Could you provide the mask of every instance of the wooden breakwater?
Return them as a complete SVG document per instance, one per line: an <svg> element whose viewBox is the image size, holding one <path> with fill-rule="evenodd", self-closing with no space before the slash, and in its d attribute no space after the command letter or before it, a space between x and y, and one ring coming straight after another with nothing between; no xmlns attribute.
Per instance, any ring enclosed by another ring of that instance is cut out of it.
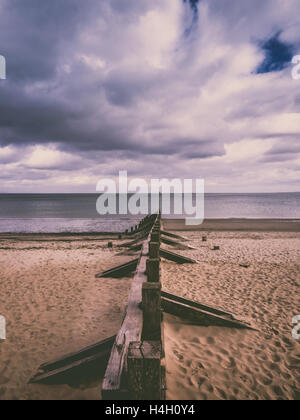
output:
<svg viewBox="0 0 300 420"><path fill-rule="evenodd" d="M117 236L127 241L115 246L126 249L135 255L133 260L95 275L96 278L108 277L117 278L134 274L127 307L120 330L117 334L93 345L50 362L41 365L37 373L30 379L29 383L40 383L49 384L68 383L77 377L91 373L97 372L100 376L105 372L102 388L102 398L109 400L164 400L166 392L165 358L162 311L203 326L215 325L220 327L252 329L251 325L238 319L231 313L162 291L161 278L160 257L178 264L197 264L195 260L161 247L161 243L183 250L194 250L187 244L188 238L163 230L160 214L146 216L138 225ZM114 247L110 241L107 246Z"/></svg>
<svg viewBox="0 0 300 420"><path fill-rule="evenodd" d="M148 216L137 226L131 230L131 234L140 235L140 239L147 235L146 239L141 243L141 250L135 274L133 280L126 313L122 324L113 346L106 370L102 388L102 398L109 400L127 399L140 400L158 400L165 399L165 370L163 365L164 353L162 322L160 268L160 214Z"/></svg>

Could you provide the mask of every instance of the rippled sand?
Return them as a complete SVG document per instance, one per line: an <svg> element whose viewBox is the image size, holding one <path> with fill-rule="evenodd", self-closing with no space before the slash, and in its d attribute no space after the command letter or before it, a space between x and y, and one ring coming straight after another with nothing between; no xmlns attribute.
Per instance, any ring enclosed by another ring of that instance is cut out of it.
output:
<svg viewBox="0 0 300 420"><path fill-rule="evenodd" d="M0 343L0 399L100 399L101 382L89 383L78 383L74 388L67 385L49 386L32 384L28 386L27 381L35 374L40 364L77 350L116 334L120 327L125 308L130 287L130 279L96 279L94 274L127 261L129 257L114 257L114 251L107 248L107 241L101 242L97 241L45 242L8 241L2 240L0 244L0 273L1 278L0 299L0 313L7 318L7 340Z"/></svg>
<svg viewBox="0 0 300 420"><path fill-rule="evenodd" d="M238 232L209 232L207 244L201 241L202 232L184 232L196 250L176 251L199 261L198 265L180 265L162 260L162 281L164 290L234 313L240 318L251 322L260 332L214 327L206 328L192 325L172 316L165 315L165 341L167 364L167 398L172 399L300 399L300 343L291 337L292 317L300 313L299 285L300 281L300 234L284 232ZM40 364L109 337L117 332L121 324L131 283L129 279L95 279L95 273L130 260L132 256L117 256L117 249L107 249L107 240L101 241L73 237L72 240L41 240L37 237L33 241L0 239L0 314L5 315L7 320L7 340L0 343L0 399L100 399L101 379L88 383L83 381L72 387L65 385L56 386L28 385L28 381L35 373ZM220 251L211 251L214 245L220 246Z"/></svg>
<svg viewBox="0 0 300 420"><path fill-rule="evenodd" d="M170 292L202 303L220 308L235 314L240 318L250 322L259 332L213 327L208 328L190 325L177 318L165 315L167 368L168 398L201 399L300 399L300 343L291 337L292 317L300 313L300 233L208 232L208 243L203 243L201 239L205 232L183 232L197 250L178 252L198 260L198 265L178 265L164 261L162 265L163 271L163 288ZM221 246L219 251L212 251L214 245Z"/></svg>

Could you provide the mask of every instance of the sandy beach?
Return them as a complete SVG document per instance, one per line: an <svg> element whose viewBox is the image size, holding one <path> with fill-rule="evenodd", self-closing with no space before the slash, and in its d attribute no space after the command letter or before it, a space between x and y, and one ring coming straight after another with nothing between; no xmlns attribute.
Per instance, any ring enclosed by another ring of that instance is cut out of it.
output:
<svg viewBox="0 0 300 420"><path fill-rule="evenodd" d="M200 262L194 265L180 265L162 260L162 281L164 290L233 313L240 319L248 321L259 331L238 330L218 327L199 327L169 315L164 314L168 399L300 399L300 354L299 341L292 339L292 317L300 313L299 296L300 270L300 232L276 232L261 228L257 231L220 230L203 232L189 231L183 232L195 250L175 250ZM121 324L131 283L130 279L96 279L94 275L101 271L130 260L130 256L118 256L119 249L107 249L107 237L73 235L69 237L53 235L0 235L0 270L1 274L0 313L7 318L7 340L0 343L0 399L100 399L101 377L91 381L83 380L72 386L66 385L53 386L26 384L40 364L97 342L116 333ZM207 242L202 242L202 234L207 234ZM211 249L216 245L221 248L217 252Z"/></svg>
<svg viewBox="0 0 300 420"><path fill-rule="evenodd" d="M80 349L116 334L120 327L126 304L131 282L130 278L122 279L96 279L94 275L119 263L127 262L131 257L115 256L115 251L107 248L107 239L95 241L95 237L86 237L83 241L81 236L66 237L43 235L32 237L27 235L0 240L0 266L1 278L0 301L0 313L7 318L7 340L0 343L0 399L99 399L101 390L101 378L91 383L85 381L72 387L67 385L51 386L27 384L28 380L35 374L40 364Z"/></svg>
<svg viewBox="0 0 300 420"><path fill-rule="evenodd" d="M188 324L177 318L165 315L168 394L167 398L200 399L294 400L300 398L300 343L292 338L292 318L300 312L299 288L300 284L300 233L248 232L207 232L208 242L204 244L199 237L199 232L185 232L191 243L198 250L182 251L175 251L199 260L199 265L188 265L180 266L164 261L162 265L163 273L163 286L166 291L219 308L234 314L240 319L250 322L259 332L216 327L201 327ZM214 245L221 246L219 251L212 251Z"/></svg>

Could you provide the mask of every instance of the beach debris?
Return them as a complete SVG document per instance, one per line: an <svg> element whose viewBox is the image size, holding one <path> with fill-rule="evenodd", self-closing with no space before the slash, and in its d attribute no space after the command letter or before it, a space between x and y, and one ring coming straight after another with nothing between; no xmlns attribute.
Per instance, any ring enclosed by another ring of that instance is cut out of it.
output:
<svg viewBox="0 0 300 420"><path fill-rule="evenodd" d="M76 377L80 377L84 373L85 376L94 372L96 368L98 372L101 366L103 371L106 368L109 356L116 336L112 336L91 346L82 349L74 353L62 357L53 361L42 364L39 368L37 373L30 379L28 383L57 384L68 383Z"/></svg>
<svg viewBox="0 0 300 420"><path fill-rule="evenodd" d="M168 260L173 261L179 264L191 263L193 264L197 263L197 261L193 259L177 254L166 250L161 248L160 249L160 256Z"/></svg>
<svg viewBox="0 0 300 420"><path fill-rule="evenodd" d="M245 268L249 268L250 266L250 264L239 264L240 267Z"/></svg>
<svg viewBox="0 0 300 420"><path fill-rule="evenodd" d="M207 242L207 236L202 236L202 242Z"/></svg>
<svg viewBox="0 0 300 420"><path fill-rule="evenodd" d="M113 242L108 242L108 248L113 248Z"/></svg>
<svg viewBox="0 0 300 420"><path fill-rule="evenodd" d="M188 320L197 323L197 325L208 326L217 326L233 328L254 330L251 325L235 318L233 315L205 305L192 301L164 292L162 292L162 307L164 311L171 314Z"/></svg>
<svg viewBox="0 0 300 420"><path fill-rule="evenodd" d="M217 251L215 250L220 250L220 246L214 246L212 250Z"/></svg>
<svg viewBox="0 0 300 420"><path fill-rule="evenodd" d="M117 278L124 277L136 270L136 268L139 260L138 258L118 266L105 271L100 273L96 274L95 278L102 278L106 277Z"/></svg>

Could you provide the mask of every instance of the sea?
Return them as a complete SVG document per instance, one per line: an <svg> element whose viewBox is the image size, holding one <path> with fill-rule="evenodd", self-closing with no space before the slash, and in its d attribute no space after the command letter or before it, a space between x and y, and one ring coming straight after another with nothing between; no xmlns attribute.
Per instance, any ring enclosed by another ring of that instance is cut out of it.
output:
<svg viewBox="0 0 300 420"><path fill-rule="evenodd" d="M99 195L95 194L0 194L0 233L63 233L120 232L137 223L144 215L98 215L96 208L96 203ZM263 193L205 194L204 206L205 210L204 214L206 219L229 219L234 218L269 219L300 219L300 192L298 193ZM164 217L176 218L185 217L184 215L176 215L172 212ZM171 195L171 210L174 199Z"/></svg>

